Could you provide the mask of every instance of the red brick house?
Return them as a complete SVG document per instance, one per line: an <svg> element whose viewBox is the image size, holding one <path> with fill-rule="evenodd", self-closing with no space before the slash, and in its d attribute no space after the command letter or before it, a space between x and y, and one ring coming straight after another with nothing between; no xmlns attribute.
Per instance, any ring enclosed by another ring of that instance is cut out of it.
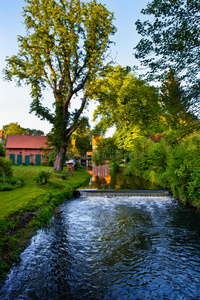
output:
<svg viewBox="0 0 200 300"><path fill-rule="evenodd" d="M47 142L47 137L43 136L18 135L8 135L7 134L5 148L6 146L6 156L11 160L13 164L17 164L19 165L23 163L27 164L25 165L30 165L30 163L34 163L34 165L39 165L42 163L46 162L46 158L43 157L44 155L43 149L48 149L48 147L45 143Z"/></svg>

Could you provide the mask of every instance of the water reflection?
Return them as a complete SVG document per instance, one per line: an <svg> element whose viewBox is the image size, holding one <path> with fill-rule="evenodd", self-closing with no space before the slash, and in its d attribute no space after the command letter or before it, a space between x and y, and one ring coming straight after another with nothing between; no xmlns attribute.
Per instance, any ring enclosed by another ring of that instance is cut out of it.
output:
<svg viewBox="0 0 200 300"><path fill-rule="evenodd" d="M91 178L90 180L84 187L84 188L91 189L107 189L128 190L158 190L163 188L151 182L150 182L136 176L130 175L125 175L124 173L120 172L116 173L109 169L109 166L110 165L106 164L101 166L97 166L93 165L93 167L89 170L87 171L91 174Z"/></svg>

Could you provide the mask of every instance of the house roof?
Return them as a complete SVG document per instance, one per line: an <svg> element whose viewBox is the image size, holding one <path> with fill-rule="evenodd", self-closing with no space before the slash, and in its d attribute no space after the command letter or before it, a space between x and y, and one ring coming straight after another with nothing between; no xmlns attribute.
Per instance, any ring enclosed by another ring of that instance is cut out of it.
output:
<svg viewBox="0 0 200 300"><path fill-rule="evenodd" d="M48 148L46 144L45 144L47 141L47 137L43 136L39 136L21 135L7 135L6 142L6 149L10 148L11 149L35 149Z"/></svg>

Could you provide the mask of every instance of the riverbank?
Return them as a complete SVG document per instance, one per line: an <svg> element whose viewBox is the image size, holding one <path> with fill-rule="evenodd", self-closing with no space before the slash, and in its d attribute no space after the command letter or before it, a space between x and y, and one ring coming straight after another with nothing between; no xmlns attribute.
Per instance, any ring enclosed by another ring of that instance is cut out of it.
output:
<svg viewBox="0 0 200 300"><path fill-rule="evenodd" d="M67 199L73 198L73 190L81 186L89 180L90 174L82 169L70 172L65 169L59 173L54 172L53 168L50 168L42 166L38 167L34 166L13 166L13 175L17 178L23 181L24 185L11 191L0 192L0 281L4 278L6 274L10 269L11 265L19 258L20 254L30 242L30 238L36 233L38 229L44 227L50 219L58 206ZM36 175L41 171L48 171L49 169L50 177L47 184L39 186L35 180Z"/></svg>

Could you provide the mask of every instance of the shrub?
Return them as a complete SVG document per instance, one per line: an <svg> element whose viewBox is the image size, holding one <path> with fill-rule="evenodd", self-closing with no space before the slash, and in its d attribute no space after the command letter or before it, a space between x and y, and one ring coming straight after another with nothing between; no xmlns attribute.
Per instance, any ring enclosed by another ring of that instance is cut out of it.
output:
<svg viewBox="0 0 200 300"><path fill-rule="evenodd" d="M36 175L35 179L38 185L45 185L48 181L48 180L50 177L50 173L47 171L41 171Z"/></svg>
<svg viewBox="0 0 200 300"><path fill-rule="evenodd" d="M11 176L12 174L11 162L5 157L0 157L0 176Z"/></svg>
<svg viewBox="0 0 200 300"><path fill-rule="evenodd" d="M5 182L0 182L0 191L7 191L15 189L14 188L14 187L11 183Z"/></svg>
<svg viewBox="0 0 200 300"><path fill-rule="evenodd" d="M6 150L4 146L0 143L0 157L5 157Z"/></svg>

